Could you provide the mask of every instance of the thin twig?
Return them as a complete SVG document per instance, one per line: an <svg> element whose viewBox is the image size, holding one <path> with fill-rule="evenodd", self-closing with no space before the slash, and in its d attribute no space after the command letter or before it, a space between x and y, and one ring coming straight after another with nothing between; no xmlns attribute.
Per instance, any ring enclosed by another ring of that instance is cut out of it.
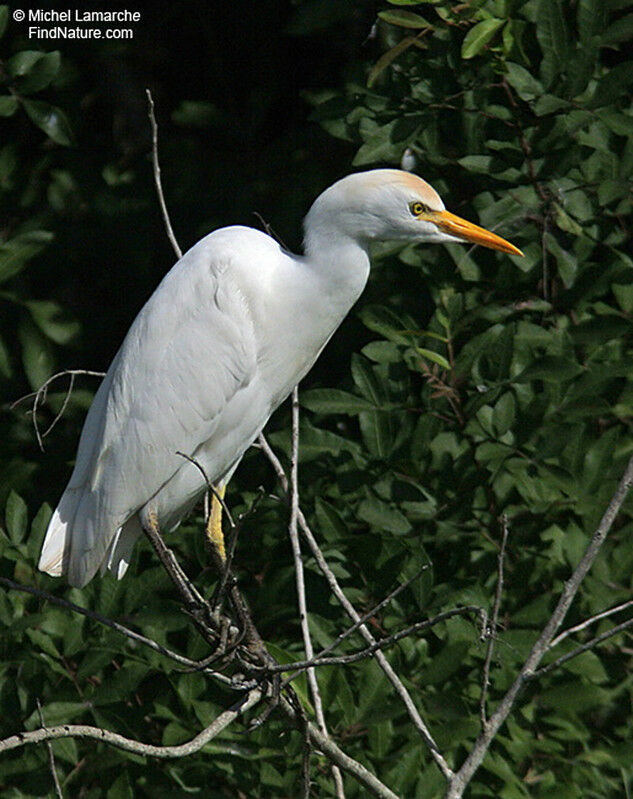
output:
<svg viewBox="0 0 633 799"><path fill-rule="evenodd" d="M361 626L374 617L388 604L394 600L398 595L408 587L425 571L429 568L426 564L417 574L400 584L382 600L368 611L348 628L338 635L336 639L316 655L315 661L319 661L328 654L338 648L342 642L358 630ZM290 667L286 666L287 671L293 666L290 663Z"/></svg>
<svg viewBox="0 0 633 799"><path fill-rule="evenodd" d="M383 653L377 650L376 660L403 702L408 714L444 777L449 780L453 777L454 773L441 753L438 746L419 713L408 691ZM327 563L300 507L297 514L299 526L330 588L350 618L356 623L361 617L345 595L339 584L337 579ZM259 434L258 443L270 461L284 491L288 494L288 481L282 465L263 435ZM359 626L359 632L370 646L377 643L366 625Z"/></svg>
<svg viewBox="0 0 633 799"><path fill-rule="evenodd" d="M488 625L487 617L484 610L476 606L466 606L445 611L430 619L415 623L384 638L375 641L371 645L360 651L346 655L327 657L319 653L311 660L297 661L290 663L266 666L269 672L284 672L296 670L296 674L291 674L282 685L286 685L302 671L318 666L348 665L369 658L379 651L389 648L405 638L417 634L453 617L459 615L478 615L483 629ZM334 645L330 645L327 649L328 652Z"/></svg>
<svg viewBox="0 0 633 799"><path fill-rule="evenodd" d="M626 621L599 635L549 664L535 671L530 677L531 680L537 679L558 668L568 661L595 647L601 643L633 626L633 617Z"/></svg>
<svg viewBox="0 0 633 799"><path fill-rule="evenodd" d="M182 252L174 234L171 224L162 188L161 171L158 156L158 128L154 111L154 101L150 90L146 88L146 94L148 101L148 115L150 120L152 131L152 157L154 180L167 235L174 251L179 259L182 258Z"/></svg>
<svg viewBox="0 0 633 799"><path fill-rule="evenodd" d="M207 486L208 490L216 499L221 506L228 519L231 528L235 528L236 526L229 509L224 499L210 481L202 465L194 458L180 451L176 451L175 454L187 460L199 470L203 477Z"/></svg>
<svg viewBox="0 0 633 799"><path fill-rule="evenodd" d="M562 632L551 641L549 649L553 648L570 635L582 630L596 622L633 606L633 599L597 614L574 626Z"/></svg>
<svg viewBox="0 0 633 799"><path fill-rule="evenodd" d="M348 756L329 738L323 735L317 726L309 722L307 728L311 740L326 756L330 761L335 763L342 769L353 776L359 782L372 794L382 799L398 799L400 798L379 780L361 764ZM280 698L280 707L283 712L298 727L302 724L302 720L283 694Z"/></svg>
<svg viewBox="0 0 633 799"><path fill-rule="evenodd" d="M50 740L46 740L46 744L48 752L49 762L49 766L54 784L55 792L58 799L64 799L63 794L57 773L53 749ZM39 697L36 700L41 727L46 729L44 717Z"/></svg>
<svg viewBox="0 0 633 799"><path fill-rule="evenodd" d="M306 658L310 662L314 657L314 651L310 634L303 565L297 524L299 505L298 472L299 450L299 410L298 385L292 392L292 441L290 495L291 506L289 528L289 534L293 553L300 622ZM307 671L307 677L314 706L317 723L322 733L328 737L328 732L324 714L322 700L314 668L310 667ZM332 774L335 785L336 794L339 799L345 799L342 776L339 769L333 764ZM309 774L307 790L309 794Z"/></svg>
<svg viewBox="0 0 633 799"><path fill-rule="evenodd" d="M10 589L23 592L48 601L53 604L79 614L115 631L190 669L196 670L203 669L205 673L217 679L230 687L241 687L233 679L205 667L203 661L196 661L186 657L131 629L120 623L103 616L97 612L89 610L41 589L31 586L21 584L0 576L0 584Z"/></svg>
<svg viewBox="0 0 633 799"><path fill-rule="evenodd" d="M43 439L50 433L61 418L67 407L73 390L75 377L84 375L89 376L104 377L106 373L97 371L76 369L78 370L65 370L55 374L46 380L36 391L25 395L16 400L10 405L10 409L14 409L20 403L32 397L34 398L33 405L31 411L36 438L41 451L44 452ZM37 418L38 407L46 400L49 386L56 380L67 375L71 377L69 388L68 388L61 408L47 429L42 434L40 431Z"/></svg>
<svg viewBox="0 0 633 799"><path fill-rule="evenodd" d="M491 616L483 673L482 684L482 690L480 702L480 717L482 726L485 727L487 723L486 703L488 690L490 682L490 671L496 636L499 611L502 599L504 575L504 566L505 552L508 535L508 522L507 517L504 513L502 521L502 540L498 555L497 584L496 593Z"/></svg>

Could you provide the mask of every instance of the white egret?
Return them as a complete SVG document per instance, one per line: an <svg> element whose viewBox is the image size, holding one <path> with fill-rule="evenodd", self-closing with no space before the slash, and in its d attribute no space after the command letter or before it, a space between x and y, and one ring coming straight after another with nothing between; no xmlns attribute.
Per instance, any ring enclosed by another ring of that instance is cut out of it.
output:
<svg viewBox="0 0 633 799"><path fill-rule="evenodd" d="M369 244L374 240L399 240L411 242L470 242L519 256L521 251L500 237L448 212L434 189L418 177L392 168L349 175L325 190L313 204L304 221L304 256L292 255L268 235L248 227L234 226L213 231L192 247L167 274L134 321L94 399L81 434L74 471L48 526L38 568L54 576L65 575L71 586L84 586L101 566L121 579L129 564L132 548L143 529L156 523L163 532L173 530L207 489L201 469L177 453L193 458L211 482L222 489L272 413L302 379L363 290L370 272Z"/></svg>

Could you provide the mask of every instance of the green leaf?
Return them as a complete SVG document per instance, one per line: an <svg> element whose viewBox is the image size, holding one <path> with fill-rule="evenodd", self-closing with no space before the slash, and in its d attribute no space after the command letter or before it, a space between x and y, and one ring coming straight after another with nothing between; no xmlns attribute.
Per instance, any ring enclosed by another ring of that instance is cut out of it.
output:
<svg viewBox="0 0 633 799"><path fill-rule="evenodd" d="M544 94L544 89L541 83L526 69L521 65L511 62L506 62L508 82L516 91L520 98L526 101L530 101Z"/></svg>
<svg viewBox="0 0 633 799"><path fill-rule="evenodd" d="M71 145L73 138L72 132L68 121L64 113L59 108L42 101L21 99L22 104L29 118L52 140L58 144L65 146Z"/></svg>
<svg viewBox="0 0 633 799"><path fill-rule="evenodd" d="M309 698L307 687L306 675L304 671L296 677L291 683L297 694L302 704L309 714L313 714L314 710ZM292 654L272 642L266 641L266 647L274 659L280 664L291 663L303 657L302 655L297 656ZM284 678L290 676L289 672L286 673L282 672Z"/></svg>
<svg viewBox="0 0 633 799"><path fill-rule="evenodd" d="M618 135L629 137L633 137L633 115L618 112L611 110L603 110L596 113L607 126L611 130Z"/></svg>
<svg viewBox="0 0 633 799"><path fill-rule="evenodd" d="M25 303L31 314L32 319L43 333L54 342L61 345L68 344L78 333L80 329L79 323L68 316L57 303L50 301L38 301L32 300Z"/></svg>
<svg viewBox="0 0 633 799"><path fill-rule="evenodd" d="M134 793L131 786L127 772L123 771L114 782L108 790L106 795L106 799L134 799Z"/></svg>
<svg viewBox="0 0 633 799"><path fill-rule="evenodd" d="M300 433L300 462L306 462L326 453L337 456L346 451L354 455L360 454L361 448L358 443L330 431L321 429L313 426L305 418L301 420ZM289 444L289 437L285 432L271 433L270 440L287 451Z"/></svg>
<svg viewBox="0 0 633 799"><path fill-rule="evenodd" d="M398 122L394 120L380 127L376 127L371 135L367 135L365 143L359 149L353 159L353 165L358 166L373 163L380 161L388 161L395 157L402 149L402 144L393 141L392 136Z"/></svg>
<svg viewBox="0 0 633 799"><path fill-rule="evenodd" d="M408 533L411 529L411 525L404 515L396 509L391 507L387 504L376 497L372 495L361 501L357 511L358 518L366 522L379 532L390 532L399 535Z"/></svg>
<svg viewBox="0 0 633 799"><path fill-rule="evenodd" d="M10 356L9 352L3 339L0 336L0 374L7 378L11 377L13 373Z"/></svg>
<svg viewBox="0 0 633 799"><path fill-rule="evenodd" d="M606 19L607 6L604 0L579 0L577 15L578 23L578 30L582 44L586 46L590 44L593 37L601 35L604 30Z"/></svg>
<svg viewBox="0 0 633 799"><path fill-rule="evenodd" d="M411 36L404 38L393 47L381 56L369 72L367 80L368 87L372 86L383 71L403 53L413 45L415 45L417 40Z"/></svg>
<svg viewBox="0 0 633 799"><path fill-rule="evenodd" d="M468 155L459 159L458 162L466 170L488 175L491 173L492 157L488 155Z"/></svg>
<svg viewBox="0 0 633 799"><path fill-rule="evenodd" d="M27 525L28 513L26 503L16 492L12 490L9 495L7 500L5 512L6 527L10 540L16 545L20 544L24 538L27 530Z"/></svg>
<svg viewBox="0 0 633 799"><path fill-rule="evenodd" d="M61 62L61 56L59 50L48 53L40 51L22 51L13 56L7 63L8 72L15 80L16 88L20 94L30 94L46 88L56 76L59 70Z"/></svg>
<svg viewBox="0 0 633 799"><path fill-rule="evenodd" d="M411 29L419 29L431 27L425 19L419 15L413 12L398 10L387 10L378 13L378 17L384 21L393 25Z"/></svg>
<svg viewBox="0 0 633 799"><path fill-rule="evenodd" d="M126 700L137 688L149 671L149 665L138 663L128 663L104 680L95 690L91 697L91 702L98 706Z"/></svg>
<svg viewBox="0 0 633 799"><path fill-rule="evenodd" d="M448 371L451 369L450 364L446 358L438 353L427 349L419 347L415 347L416 352L423 357L428 359L437 364L444 369Z"/></svg>
<svg viewBox="0 0 633 799"><path fill-rule="evenodd" d="M48 727L67 722L86 712L89 708L89 704L85 702L59 701L54 701L42 707L42 712L45 723ZM28 730L38 729L41 725L39 712L36 708L24 722L24 727Z"/></svg>
<svg viewBox="0 0 633 799"><path fill-rule="evenodd" d="M359 389L369 401L372 407L380 406L386 398L384 389L377 377L372 367L367 360L356 354L352 355L352 374L354 381Z"/></svg>
<svg viewBox="0 0 633 799"><path fill-rule="evenodd" d="M314 389L300 393L300 401L303 406L316 413L340 413L353 415L365 410L374 410L375 406L366 399L338 389Z"/></svg>
<svg viewBox="0 0 633 799"><path fill-rule="evenodd" d="M596 108L610 105L620 98L621 95L628 92L633 84L633 61L629 61L617 65L608 71L600 80L597 85L588 108Z"/></svg>
<svg viewBox="0 0 633 799"><path fill-rule="evenodd" d="M613 22L602 34L601 41L603 45L610 45L617 44L628 41L633 38L633 14L629 14Z"/></svg>
<svg viewBox="0 0 633 799"><path fill-rule="evenodd" d="M564 18L559 0L539 0L537 15L536 35L543 53L543 58L541 62L541 74L546 85L550 86L554 79L566 66L569 48L568 34Z"/></svg>
<svg viewBox="0 0 633 799"><path fill-rule="evenodd" d="M521 383L526 383L535 380L542 380L548 382L557 383L572 379L583 372L583 368L576 362L563 357L553 356L545 356L526 367L520 374L514 378L514 382Z"/></svg>
<svg viewBox="0 0 633 799"><path fill-rule="evenodd" d="M0 37L4 35L9 17L9 9L7 5L0 5Z"/></svg>
<svg viewBox="0 0 633 799"><path fill-rule="evenodd" d="M371 305L362 309L360 313L360 317L364 325L371 330L379 333L386 338L395 343L410 346L415 343L415 335L410 332L414 327L413 323L409 324L390 309L384 306Z"/></svg>
<svg viewBox="0 0 633 799"><path fill-rule="evenodd" d="M53 238L53 232L36 230L16 236L0 245L0 283L4 282L18 273L28 264L29 260L42 251Z"/></svg>
<svg viewBox="0 0 633 799"><path fill-rule="evenodd" d="M505 23L504 19L489 18L478 23L467 33L463 41L461 49L461 57L464 59L469 59L479 54L491 40L495 34Z"/></svg>
<svg viewBox="0 0 633 799"><path fill-rule="evenodd" d="M514 395L510 390L501 396L494 407L492 418L493 425L498 436L502 436L511 428L514 423L516 412L516 404Z"/></svg>
<svg viewBox="0 0 633 799"><path fill-rule="evenodd" d="M8 117L13 115L19 107L18 99L14 96L10 95L0 96L0 117Z"/></svg>
<svg viewBox="0 0 633 799"><path fill-rule="evenodd" d="M19 325L18 333L22 346L22 357L23 365L31 386L34 390L38 390L53 372L55 363L51 345L30 320L24 319Z"/></svg>
<svg viewBox="0 0 633 799"><path fill-rule="evenodd" d="M317 496L315 504L316 515L319 526L319 530L328 541L334 541L342 539L348 534L347 526L336 509L331 505Z"/></svg>

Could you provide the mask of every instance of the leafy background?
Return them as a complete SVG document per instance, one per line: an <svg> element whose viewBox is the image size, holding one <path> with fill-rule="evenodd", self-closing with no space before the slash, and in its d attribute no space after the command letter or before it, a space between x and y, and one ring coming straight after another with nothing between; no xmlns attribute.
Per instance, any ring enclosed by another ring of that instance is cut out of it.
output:
<svg viewBox="0 0 633 799"><path fill-rule="evenodd" d="M147 548L142 546L126 580L97 579L83 591L70 590L33 570L50 509L64 487L94 383L84 379L40 454L26 406L8 406L60 368L105 369L135 314L172 262L153 190L144 88L151 87L158 107L163 180L174 227L183 248L219 224L255 224L258 210L288 245L300 247L299 221L315 195L334 179L354 169L409 162L441 192L451 210L501 232L525 251L524 259L453 245L378 249L368 288L302 387L301 501L349 598L365 610L427 562L433 566L373 621L380 633L464 602L491 606L503 516L510 530L502 622L492 675L492 702L509 685L608 502L631 451L633 267L630 252L633 156L632 62L626 59L633 29L633 4L627 0L479 0L475 2L276 2L217 4L212 14L188 14L178 4L153 3L127 42L35 42L0 6L0 178L1 228L0 263L0 505L7 507L0 537L0 574L53 591L130 624L194 657L205 654ZM196 675L178 673L159 656L139 649L116 634L27 596L3 590L0 595L0 734L39 726L38 698L47 722L86 720L147 741L171 743L187 739L231 701L223 689ZM528 689L469 788L472 797L622 797L633 793L632 640L627 633L574 660ZM59 741L53 745L66 794L85 797L190 796L293 797L298 786L301 742L274 718L248 735L235 726L188 760L156 763L90 743ZM403 797L442 796L442 780L374 662L319 671L328 722L338 742ZM472 623L454 618L423 638L403 641L388 654L450 759L459 763L477 735L483 647ZM263 636L284 656L301 652L285 506L267 495L245 525L236 556L239 577ZM631 597L633 547L630 501L572 609L571 623ZM44 747L21 750L0 759L0 792L9 798L52 795ZM317 645L326 645L346 624L312 561L307 560L310 624ZM261 486L277 490L262 453L252 450L229 487L228 502L239 514ZM210 593L213 583L195 521L172 541L187 567ZM280 453L289 454L288 411L282 407L271 423L270 440ZM333 795L327 768L318 761L313 771L315 796ZM44 428L62 406L61 384L41 413ZM362 795L351 780L346 795Z"/></svg>

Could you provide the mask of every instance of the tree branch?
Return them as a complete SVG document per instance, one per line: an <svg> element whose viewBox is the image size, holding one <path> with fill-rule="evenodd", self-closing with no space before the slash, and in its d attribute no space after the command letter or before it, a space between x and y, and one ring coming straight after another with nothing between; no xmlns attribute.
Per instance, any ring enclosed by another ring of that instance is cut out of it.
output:
<svg viewBox="0 0 633 799"><path fill-rule="evenodd" d="M551 641L550 645L550 649L555 647L566 638L571 635L584 629L597 621L615 614L621 611L633 606L633 599L597 614L574 626L562 632Z"/></svg>
<svg viewBox="0 0 633 799"><path fill-rule="evenodd" d="M192 660L127 627L96 612L89 610L41 589L17 583L4 577L0 577L0 584L10 589L23 592L48 601L60 607L70 610L118 632L123 635L182 665L194 670L202 670L230 687L237 688L243 687L233 679L211 669L205 666L203 661Z"/></svg>
<svg viewBox="0 0 633 799"><path fill-rule="evenodd" d="M310 634L303 564L297 524L299 505L298 470L299 452L299 410L298 385L292 391L292 442L291 465L290 498L291 504L289 528L289 534L294 560L297 595L301 628L306 660L310 661L314 659L314 651ZM322 700L314 668L310 666L306 669L308 682L314 706L317 723L324 736L329 737L324 714ZM345 799L342 777L340 771L336 766L332 766L332 774L338 799Z"/></svg>
<svg viewBox="0 0 633 799"><path fill-rule="evenodd" d="M253 689L241 698L229 709L220 714L211 724L190 740L179 745L163 746L142 743L106 729L84 725L76 725L66 724L48 728L42 728L28 732L22 732L0 741L0 752L9 751L23 746L67 737L93 739L136 754L164 759L185 757L198 751L225 729L237 718L259 702L264 694L258 689Z"/></svg>
<svg viewBox="0 0 633 799"><path fill-rule="evenodd" d="M320 666L346 665L366 659L380 651L394 645L405 638L431 628L437 624L455 616L471 614L478 615L482 621L483 628L487 627L487 618L484 611L476 606L467 606L460 608L456 608L445 611L430 619L418 622L383 639L375 640L373 644L362 650L351 654L329 657L322 654L332 650L339 643L338 639L321 653L316 655L313 659L282 664L267 666L268 671L275 673L297 670L297 674L293 674L285 680L284 685L292 680L301 671ZM364 622L360 620L357 629L359 629Z"/></svg>
<svg viewBox="0 0 633 799"><path fill-rule="evenodd" d="M90 376L104 377L106 373L102 372L87 370L78 370L67 370L57 373L50 377L35 391L21 397L10 405L11 410L25 400L33 397L34 399L31 411L36 438L41 451L44 452L43 440L54 428L57 423L61 418L66 409L73 390L75 377L83 375ZM37 419L37 414L39 406L46 400L49 386L56 380L70 374L70 382L61 408L47 429L41 434Z"/></svg>
<svg viewBox="0 0 633 799"><path fill-rule="evenodd" d="M155 116L153 98L150 90L146 88L146 94L148 101L148 114L150 121L152 132L152 157L154 180L167 235L174 251L178 259L182 258L182 252L174 234L171 224L162 188L161 171L158 156L158 128Z"/></svg>
<svg viewBox="0 0 633 799"><path fill-rule="evenodd" d="M379 780L361 764L348 756L329 738L324 735L315 724L308 722L307 729L311 740L325 755L332 762L351 775L366 788L373 795L385 799L398 799L400 798ZM292 720L295 725L299 726L301 722L296 712L285 697L281 696L280 701L280 707L284 714Z"/></svg>
<svg viewBox="0 0 633 799"><path fill-rule="evenodd" d="M409 716L442 773L448 781L452 778L453 772L440 751L430 732L421 717L408 691L382 652L376 651L376 660L403 702ZM345 595L332 571L328 565L308 524L300 507L297 514L299 526L330 588L350 618L355 622L359 622L360 616ZM257 440L271 463L279 479L284 492L288 494L288 482L284 469L262 433ZM360 625L359 632L370 646L376 644L376 640L365 625Z"/></svg>
<svg viewBox="0 0 633 799"><path fill-rule="evenodd" d="M497 629L498 616L502 597L504 573L504 564L505 552L508 534L508 525L506 516L504 513L502 524L502 540L498 556L498 572L496 592L490 623L486 653L483 671L482 688L482 692L480 702L480 716L482 727L485 727L487 723L486 702L490 679L490 671Z"/></svg>
<svg viewBox="0 0 633 799"><path fill-rule="evenodd" d="M531 680L537 679L558 668L565 663L585 652L594 648L601 643L633 626L633 618L626 621L599 635L549 664L535 671L529 678Z"/></svg>
<svg viewBox="0 0 633 799"><path fill-rule="evenodd" d="M48 753L49 765L53 781L55 792L57 799L64 799L63 794L57 773L53 749L50 740L47 740L46 744ZM40 701L37 697L37 707L41 725L45 730L45 721Z"/></svg>

